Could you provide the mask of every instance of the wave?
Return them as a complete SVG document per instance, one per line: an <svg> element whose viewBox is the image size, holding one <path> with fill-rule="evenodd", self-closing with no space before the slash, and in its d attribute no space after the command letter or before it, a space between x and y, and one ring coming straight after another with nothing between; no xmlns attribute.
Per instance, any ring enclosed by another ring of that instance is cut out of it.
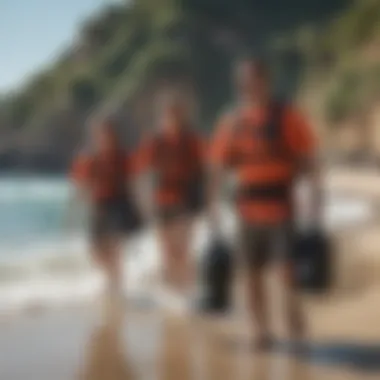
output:
<svg viewBox="0 0 380 380"><path fill-rule="evenodd" d="M51 200L61 200L68 199L71 190L71 186L67 179L62 178L41 180L42 179L35 180L25 177L19 178L8 178L10 179L2 178L0 180L0 202L4 203L9 202L13 202L26 201L30 200L35 201L39 200L45 202Z"/></svg>
<svg viewBox="0 0 380 380"><path fill-rule="evenodd" d="M71 303L89 301L98 294L102 286L103 278L93 265L85 250L75 253L69 252L65 255L61 254L42 256L27 260L4 262L0 264L0 313L6 313L17 312L24 309L42 308ZM126 249L123 262L124 267L128 269L126 278L136 281L136 275L141 276L141 265L137 256L128 255L131 249ZM144 262L146 271L152 267L152 259L145 255Z"/></svg>
<svg viewBox="0 0 380 380"><path fill-rule="evenodd" d="M89 248L84 235L53 242L49 242L32 247L34 254L29 253L27 258L18 253L14 255L17 259L6 259L0 260L0 314L16 313L25 310L42 309L71 304L89 302L95 298L101 290L104 279L91 261L88 252ZM145 291L147 286L152 287L152 282L158 272L160 264L158 245L155 232L152 228L127 242L123 249L123 265L125 273L125 291L133 294ZM203 251L209 237L209 233L202 220L197 225L196 238L194 242L194 249L195 253L198 257Z"/></svg>
<svg viewBox="0 0 380 380"><path fill-rule="evenodd" d="M45 308L80 303L93 300L102 289L103 279L100 273L94 267L88 254L89 248L84 234L77 234L45 241L39 244L27 244L16 247L21 252L14 252L15 247L10 246L1 250L9 249L9 254L0 256L0 313L11 313L36 308ZM125 290L132 293L146 291L148 287L155 286L151 283L158 272L160 264L160 256L155 231L151 229L127 242L124 248L123 263L126 275ZM356 225L367 220L373 215L370 202L352 199L332 198L328 200L326 208L326 225L330 229L350 224ZM193 244L195 254L199 258L204 251L211 232L206 225L206 220L199 220ZM221 213L221 219L226 236L233 242L236 232L236 219L230 210L224 209Z"/></svg>

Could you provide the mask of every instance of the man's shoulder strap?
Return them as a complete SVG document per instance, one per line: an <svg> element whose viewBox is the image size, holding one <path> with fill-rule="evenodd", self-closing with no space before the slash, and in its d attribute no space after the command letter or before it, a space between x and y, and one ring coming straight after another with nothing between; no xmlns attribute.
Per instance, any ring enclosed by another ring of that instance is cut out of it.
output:
<svg viewBox="0 0 380 380"><path fill-rule="evenodd" d="M270 115L268 124L267 129L268 137L274 140L281 140L283 137L284 114L286 110L287 106L286 100L279 99L275 99L271 102L270 109Z"/></svg>
<svg viewBox="0 0 380 380"><path fill-rule="evenodd" d="M267 129L267 137L274 140L282 139L282 130L283 124L284 114L289 104L284 100L275 98L270 104L270 111L269 109L270 116L266 127ZM231 122L231 133L233 137L242 127L244 125L241 121L241 108L237 105L236 105L229 108L229 111L225 114L230 118Z"/></svg>

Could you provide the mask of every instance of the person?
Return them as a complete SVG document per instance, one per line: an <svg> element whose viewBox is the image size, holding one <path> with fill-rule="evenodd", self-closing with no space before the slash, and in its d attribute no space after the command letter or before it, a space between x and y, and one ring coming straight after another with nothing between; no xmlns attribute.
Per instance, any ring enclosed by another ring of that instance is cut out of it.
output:
<svg viewBox="0 0 380 380"><path fill-rule="evenodd" d="M92 147L90 151L80 153L74 160L71 175L76 188L90 205L90 236L92 253L96 262L105 273L107 281L107 294L119 295L122 290L123 276L121 258L121 245L124 234L128 232L128 225L127 221L128 211L125 206L129 196L128 185L131 169L131 158L119 143L115 122L107 120L94 126L91 130Z"/></svg>
<svg viewBox="0 0 380 380"><path fill-rule="evenodd" d="M141 143L136 152L135 161L135 173L140 176L144 173L151 172L153 176L153 213L158 225L158 235L163 261L163 283L167 291L178 300L186 293L192 292L192 286L194 282L194 268L190 250L193 237L194 221L202 207L202 173L204 164L203 157L203 140L193 127L188 114L187 104L179 97L174 97L165 98L160 110L158 129L143 138Z"/></svg>
<svg viewBox="0 0 380 380"><path fill-rule="evenodd" d="M292 258L292 242L294 230L294 216L293 193L295 180L304 174L313 182L312 208L313 218L319 219L320 205L320 184L316 154L316 142L309 124L294 106L277 100L271 91L271 82L270 71L264 62L248 58L240 61L236 68L236 82L239 96L237 105L220 119L211 142L210 153L210 209L213 228L218 228L218 209L217 200L224 170L231 170L237 180L236 193L236 209L239 221L240 236L245 267L249 268L247 279L249 303L253 323L257 328L257 348L269 348L274 341L268 323L267 298L264 287L264 273L268 263L277 257L279 271L285 293L287 323L291 336L300 343L306 332L305 320L297 294L294 262Z"/></svg>

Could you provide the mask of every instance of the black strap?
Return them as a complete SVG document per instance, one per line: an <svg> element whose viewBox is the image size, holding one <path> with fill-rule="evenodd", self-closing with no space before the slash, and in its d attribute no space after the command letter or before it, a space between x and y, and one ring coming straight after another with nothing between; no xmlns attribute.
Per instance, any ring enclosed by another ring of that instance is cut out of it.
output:
<svg viewBox="0 0 380 380"><path fill-rule="evenodd" d="M280 183L279 184L261 185L246 185L239 188L237 193L238 199L243 200L256 200L261 201L270 200L277 201L288 202L290 196L291 186Z"/></svg>
<svg viewBox="0 0 380 380"><path fill-rule="evenodd" d="M282 101L274 100L270 105L269 119L267 121L266 125L261 128L261 132L263 133L263 137L273 141L278 141L283 140L283 127L282 129L283 124L285 105ZM235 125L233 129L233 134L235 135L246 128L241 118L240 109L236 109L234 118L235 120Z"/></svg>
<svg viewBox="0 0 380 380"><path fill-rule="evenodd" d="M272 141L275 141L283 145L284 141L283 129L284 111L285 107L284 103L277 100L272 102L270 109L270 116L268 121L264 129L267 138Z"/></svg>
<svg viewBox="0 0 380 380"><path fill-rule="evenodd" d="M287 146L286 139L285 140L283 125L285 107L285 103L281 101L275 100L270 105L269 118L266 124L252 132L253 133L260 134L255 136L255 138L263 138L271 143L273 146L271 153L271 157L276 156L281 158L281 159L290 157L290 152ZM260 162L267 158L255 152L251 154L244 154L238 149L233 149L233 153L230 162L233 166L245 162ZM245 130L246 126L242 120L238 109L235 116L235 125L232 138L236 138L238 134Z"/></svg>

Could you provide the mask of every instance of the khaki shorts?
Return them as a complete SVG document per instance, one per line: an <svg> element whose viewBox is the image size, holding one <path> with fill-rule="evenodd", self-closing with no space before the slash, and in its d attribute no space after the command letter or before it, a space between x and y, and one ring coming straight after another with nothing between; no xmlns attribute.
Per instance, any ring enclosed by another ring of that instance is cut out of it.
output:
<svg viewBox="0 0 380 380"><path fill-rule="evenodd" d="M240 241L244 264L249 266L252 269L261 269L269 263L272 262L292 262L293 258L293 244L294 238L293 229L290 222L277 225L260 225L244 222L241 224L240 237Z"/></svg>

